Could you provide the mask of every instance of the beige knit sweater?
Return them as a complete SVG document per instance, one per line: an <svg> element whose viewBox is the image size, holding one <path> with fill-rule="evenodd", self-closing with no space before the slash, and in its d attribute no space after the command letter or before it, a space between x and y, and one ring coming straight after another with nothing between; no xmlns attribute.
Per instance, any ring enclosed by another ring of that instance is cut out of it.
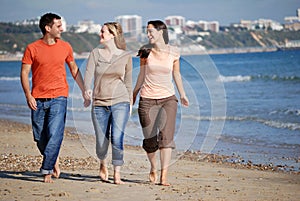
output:
<svg viewBox="0 0 300 201"><path fill-rule="evenodd" d="M125 51L119 55L113 55L110 61L100 55L99 48L94 48L89 56L87 63L84 79L85 90L89 90L92 89L92 82L94 79L93 94L93 106L110 106L122 102L127 102L132 103L132 59L131 54L127 51Z"/></svg>

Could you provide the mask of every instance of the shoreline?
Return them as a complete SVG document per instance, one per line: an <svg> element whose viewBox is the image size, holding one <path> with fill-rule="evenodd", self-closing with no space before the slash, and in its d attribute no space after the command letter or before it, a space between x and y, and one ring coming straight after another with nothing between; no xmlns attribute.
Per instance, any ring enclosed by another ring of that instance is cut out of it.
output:
<svg viewBox="0 0 300 201"><path fill-rule="evenodd" d="M245 169L253 169L261 171L279 172L293 174L300 175L300 169L296 170L293 166L283 165L274 165L271 163L254 163L251 161L243 159L241 156L233 154L229 155L210 153L203 153L199 150L195 150L177 151L176 148L173 154L180 156L175 159L185 159L202 162L218 164L224 165L229 167ZM65 130L65 135L69 137L74 138L81 140L85 140L87 138L93 137L93 135L81 133L82 134L78 134L76 128L72 127L66 125ZM31 130L31 124L26 123L7 119L0 119L0 126L2 123L15 125L15 127L22 127L27 129L25 130ZM142 147L128 144L124 144L125 149L133 150L140 149L142 150ZM300 158L294 158L291 160L295 160L297 164L300 162ZM94 148L88 148L89 150ZM98 158L95 155L94 158Z"/></svg>
<svg viewBox="0 0 300 201"><path fill-rule="evenodd" d="M121 171L121 177L125 181L125 185L113 185L111 163L109 167L109 182L101 182L98 176L99 166L99 161L90 154L82 145L82 141L72 128L67 128L61 149L60 158L61 177L54 180L54 184L42 184L42 177L39 173L41 157L32 138L31 125L0 119L1 150L0 191L0 200L71 200L98 200L102 198L109 201L120 200L140 200L144 201L161 200L191 200L212 201L267 200L296 201L299 197L300 174L295 174L290 172L274 171L256 168L248 168L238 164L221 163L217 155L210 155L206 158L199 157L199 153L185 153L170 165L169 174L169 180L173 186L167 187L150 184L148 180L149 163L144 152L141 147L125 146L125 163ZM90 135L86 140L94 140Z"/></svg>

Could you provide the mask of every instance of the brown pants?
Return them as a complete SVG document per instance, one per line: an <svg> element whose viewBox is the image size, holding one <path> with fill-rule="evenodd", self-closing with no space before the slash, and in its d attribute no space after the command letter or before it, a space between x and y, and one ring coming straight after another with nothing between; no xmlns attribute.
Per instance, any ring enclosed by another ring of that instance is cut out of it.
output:
<svg viewBox="0 0 300 201"><path fill-rule="evenodd" d="M143 142L143 146L144 150L148 153L152 153L156 151L160 148L175 148L174 136L176 120L177 107L178 101L175 95L169 97L161 99L151 99L140 97L138 112L140 121L143 131L144 138Z"/></svg>

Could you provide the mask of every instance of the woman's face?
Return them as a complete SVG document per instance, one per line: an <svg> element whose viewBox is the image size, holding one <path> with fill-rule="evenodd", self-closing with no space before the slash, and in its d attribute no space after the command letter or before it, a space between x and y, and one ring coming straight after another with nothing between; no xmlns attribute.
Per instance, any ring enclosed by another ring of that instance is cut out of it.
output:
<svg viewBox="0 0 300 201"><path fill-rule="evenodd" d="M150 44L153 44L157 42L159 38L160 40L162 36L162 30L159 31L156 29L155 28L152 24L149 24L147 27L147 34L149 41Z"/></svg>
<svg viewBox="0 0 300 201"><path fill-rule="evenodd" d="M108 27L105 25L103 25L101 30L99 34L100 38L100 43L104 43L105 42L112 39L113 37L114 39L114 35L110 33Z"/></svg>

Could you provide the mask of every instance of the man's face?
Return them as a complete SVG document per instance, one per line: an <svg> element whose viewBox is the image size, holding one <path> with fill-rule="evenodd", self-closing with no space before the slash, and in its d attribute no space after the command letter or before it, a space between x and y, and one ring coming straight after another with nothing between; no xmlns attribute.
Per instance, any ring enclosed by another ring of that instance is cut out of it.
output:
<svg viewBox="0 0 300 201"><path fill-rule="evenodd" d="M49 25L47 30L52 37L55 38L60 38L61 36L61 34L63 31L62 23L60 19L54 19L53 21L54 23L51 28Z"/></svg>

